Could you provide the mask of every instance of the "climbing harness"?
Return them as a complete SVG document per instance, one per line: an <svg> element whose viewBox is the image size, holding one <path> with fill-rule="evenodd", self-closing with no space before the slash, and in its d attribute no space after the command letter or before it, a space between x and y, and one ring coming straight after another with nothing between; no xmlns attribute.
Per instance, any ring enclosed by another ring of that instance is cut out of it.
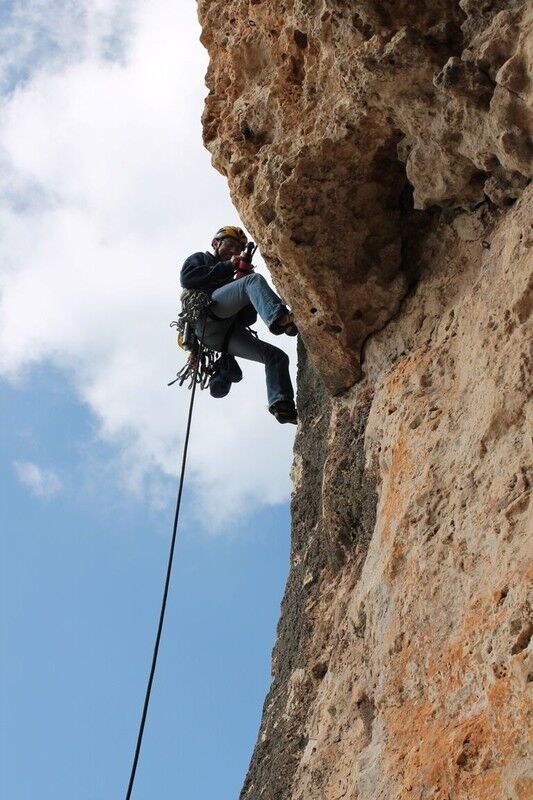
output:
<svg viewBox="0 0 533 800"><path fill-rule="evenodd" d="M191 398L190 402L184 443L180 477L174 517L173 528L162 601L150 672L148 681L130 776L126 797L126 800L130 800L132 793L142 742L159 649L167 602L174 553L175 547L184 481L192 418L197 383L197 376L202 357L203 343L206 321L205 316L201 334L198 344L198 357L196 371L193 375Z"/></svg>

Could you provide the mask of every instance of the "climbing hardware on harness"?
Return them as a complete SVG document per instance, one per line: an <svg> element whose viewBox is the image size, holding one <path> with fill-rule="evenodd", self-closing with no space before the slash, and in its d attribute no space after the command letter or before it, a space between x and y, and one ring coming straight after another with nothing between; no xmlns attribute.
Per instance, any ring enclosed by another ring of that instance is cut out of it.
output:
<svg viewBox="0 0 533 800"><path fill-rule="evenodd" d="M176 321L171 322L171 327L176 327L178 332L177 340L179 347L187 351L193 350L196 339L194 332L195 327L200 319L207 311L212 302L210 294L202 290L189 289L185 289L182 293L180 298L181 302L181 310Z"/></svg>
<svg viewBox="0 0 533 800"><path fill-rule="evenodd" d="M204 346L200 353L198 347L198 341L194 335L195 343L184 366L178 372L175 379L169 382L168 387L177 382L180 387L189 380L188 389L192 389L196 382L202 390L208 387L212 376L215 374L217 361L219 360L220 354Z"/></svg>

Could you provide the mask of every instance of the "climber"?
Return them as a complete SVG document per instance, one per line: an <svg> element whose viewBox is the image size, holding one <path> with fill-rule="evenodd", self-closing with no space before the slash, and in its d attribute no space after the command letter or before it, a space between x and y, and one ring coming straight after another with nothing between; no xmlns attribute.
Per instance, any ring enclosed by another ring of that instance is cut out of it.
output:
<svg viewBox="0 0 533 800"><path fill-rule="evenodd" d="M181 284L184 289L200 289L211 294L212 303L209 307L206 320L202 320L196 325L195 333L199 339L203 331L203 342L208 348L265 364L269 410L280 423L297 423L297 415L294 399L294 393L289 372L289 358L282 350L255 337L247 327L255 323L258 313L272 333L294 336L298 333L293 317L262 276L253 272L254 266L250 264L246 274L237 280L233 279L238 267L243 265L239 255L247 243L247 237L241 228L233 226L224 226L217 231L211 245L214 252L197 252L186 258L181 271Z"/></svg>

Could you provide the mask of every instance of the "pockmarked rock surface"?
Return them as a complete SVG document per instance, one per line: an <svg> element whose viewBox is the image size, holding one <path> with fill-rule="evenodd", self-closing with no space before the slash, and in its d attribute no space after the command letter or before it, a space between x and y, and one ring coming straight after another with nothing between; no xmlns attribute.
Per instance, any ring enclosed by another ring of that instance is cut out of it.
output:
<svg viewBox="0 0 533 800"><path fill-rule="evenodd" d="M474 207L487 198L499 206L517 198L533 174L532 44L533 10L531 3L499 0L428 1L254 0L198 0L202 39L211 57L207 80L209 90L203 119L205 140L217 169L227 176L231 194L248 229L261 245L261 251L279 288L296 312L302 333L329 391L347 389L360 375L360 351L368 335L379 329L397 312L416 271L418 233L424 226L422 210L436 205Z"/></svg>
<svg viewBox="0 0 533 800"><path fill-rule="evenodd" d="M325 0L199 1L198 6L210 59L203 135L216 167L227 176L233 200L266 259L280 293L294 309L300 331L298 388L299 420L293 468L291 567L272 662L273 679L241 799L248 800L528 800L533 796L532 707L533 663L532 641L533 325L532 186L533 6L519 0L388 2Z"/></svg>

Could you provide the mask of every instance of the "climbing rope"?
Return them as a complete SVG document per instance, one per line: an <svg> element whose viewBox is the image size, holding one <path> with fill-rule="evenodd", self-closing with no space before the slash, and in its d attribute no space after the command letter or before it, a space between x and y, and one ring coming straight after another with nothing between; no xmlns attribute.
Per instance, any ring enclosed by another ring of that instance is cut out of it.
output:
<svg viewBox="0 0 533 800"><path fill-rule="evenodd" d="M125 800L130 800L132 793L142 742L143 736L159 649L167 601L174 553L184 481L188 448L198 375L198 371L202 360L203 341L207 317L205 314L201 336L198 345L198 357L195 364L195 371L193 376L191 398L189 408L179 484L168 562L158 626L153 653L151 667L144 702L130 777Z"/></svg>

